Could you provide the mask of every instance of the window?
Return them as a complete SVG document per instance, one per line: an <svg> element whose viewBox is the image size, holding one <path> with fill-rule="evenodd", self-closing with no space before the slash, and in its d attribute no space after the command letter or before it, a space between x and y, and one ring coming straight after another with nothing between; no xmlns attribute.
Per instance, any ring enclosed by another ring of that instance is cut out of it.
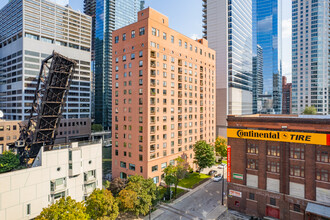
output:
<svg viewBox="0 0 330 220"><path fill-rule="evenodd" d="M174 43L174 36L171 36L171 43Z"/></svg>
<svg viewBox="0 0 330 220"><path fill-rule="evenodd" d="M143 57L143 51L139 51L139 57Z"/></svg>
<svg viewBox="0 0 330 220"><path fill-rule="evenodd" d="M185 49L187 49L187 45L188 45L186 41L185 43Z"/></svg>
<svg viewBox="0 0 330 220"><path fill-rule="evenodd" d="M125 32L122 36L122 40L125 41L126 39L126 34Z"/></svg>
<svg viewBox="0 0 330 220"><path fill-rule="evenodd" d="M166 40L167 39L167 35L164 31L163 33L163 39Z"/></svg>
<svg viewBox="0 0 330 220"><path fill-rule="evenodd" d="M131 38L135 38L135 30L132 30L131 33Z"/></svg>
<svg viewBox="0 0 330 220"><path fill-rule="evenodd" d="M161 169L165 169L167 166L167 162L165 162L161 164Z"/></svg>
<svg viewBox="0 0 330 220"><path fill-rule="evenodd" d="M299 159L304 160L304 147L290 147L290 158L295 159Z"/></svg>
<svg viewBox="0 0 330 220"><path fill-rule="evenodd" d="M270 198L270 205L276 206L276 199L274 198Z"/></svg>
<svg viewBox="0 0 330 220"><path fill-rule="evenodd" d="M179 44L180 48L182 45L182 41L183 40L179 39Z"/></svg>
<svg viewBox="0 0 330 220"><path fill-rule="evenodd" d="M122 162L121 160L120 165L120 167L125 168L126 168L126 162Z"/></svg>
<svg viewBox="0 0 330 220"><path fill-rule="evenodd" d="M139 29L139 35L141 36L145 34L145 27L143 27Z"/></svg>
<svg viewBox="0 0 330 220"><path fill-rule="evenodd" d="M119 41L119 36L115 36L115 43L118 43Z"/></svg>
<svg viewBox="0 0 330 220"><path fill-rule="evenodd" d="M321 169L317 169L316 172L316 179L320 181L330 182L330 172L329 170Z"/></svg>
<svg viewBox="0 0 330 220"><path fill-rule="evenodd" d="M158 171L158 165L156 165L152 167L152 172Z"/></svg>
<svg viewBox="0 0 330 220"><path fill-rule="evenodd" d="M29 215L31 214L31 204L27 204L27 209L26 214Z"/></svg>
<svg viewBox="0 0 330 220"><path fill-rule="evenodd" d="M123 55L122 60L125 61L126 61L126 55Z"/></svg>
<svg viewBox="0 0 330 220"><path fill-rule="evenodd" d="M293 211L298 212L300 212L300 205L298 204L293 204Z"/></svg>
<svg viewBox="0 0 330 220"><path fill-rule="evenodd" d="M152 35L155 36L156 36L156 28L152 28Z"/></svg>
<svg viewBox="0 0 330 220"><path fill-rule="evenodd" d="M304 166L294 165L290 165L290 175L293 176L300 177L304 177Z"/></svg>
<svg viewBox="0 0 330 220"><path fill-rule="evenodd" d="M143 67L143 61L139 61L139 67Z"/></svg>
<svg viewBox="0 0 330 220"><path fill-rule="evenodd" d="M268 146L268 148L267 155L271 156L275 156L279 157L280 155L280 146Z"/></svg>
<svg viewBox="0 0 330 220"><path fill-rule="evenodd" d="M153 180L155 184L159 183L159 177L157 176L153 178Z"/></svg>
<svg viewBox="0 0 330 220"><path fill-rule="evenodd" d="M316 155L316 160L317 162L330 163L330 153L324 150L317 150Z"/></svg>
<svg viewBox="0 0 330 220"><path fill-rule="evenodd" d="M278 162L271 161L267 161L267 170L268 172L279 173L280 171L280 163Z"/></svg>
<svg viewBox="0 0 330 220"><path fill-rule="evenodd" d="M129 169L135 171L135 165L130 163L129 165Z"/></svg>
<svg viewBox="0 0 330 220"><path fill-rule="evenodd" d="M249 193L249 199L251 200L255 200L255 194L253 193Z"/></svg>
<svg viewBox="0 0 330 220"><path fill-rule="evenodd" d="M131 60L135 59L135 54L133 52L131 55Z"/></svg>
<svg viewBox="0 0 330 220"><path fill-rule="evenodd" d="M139 161L143 161L143 155L139 155Z"/></svg>
<svg viewBox="0 0 330 220"><path fill-rule="evenodd" d="M248 159L247 162L247 168L252 169L256 169L257 171L258 167L258 160L252 159Z"/></svg>
<svg viewBox="0 0 330 220"><path fill-rule="evenodd" d="M247 152L253 154L258 154L258 146L254 144L248 143L248 147Z"/></svg>
<svg viewBox="0 0 330 220"><path fill-rule="evenodd" d="M7 125L6 128L6 130L10 131L10 125Z"/></svg>

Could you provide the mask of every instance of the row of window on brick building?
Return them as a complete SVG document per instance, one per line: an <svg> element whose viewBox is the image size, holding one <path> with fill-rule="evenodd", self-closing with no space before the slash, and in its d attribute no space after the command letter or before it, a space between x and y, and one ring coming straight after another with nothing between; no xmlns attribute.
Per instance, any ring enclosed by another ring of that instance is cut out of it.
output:
<svg viewBox="0 0 330 220"><path fill-rule="evenodd" d="M281 155L280 149L281 149L279 145L271 145L267 147L267 151L266 153L268 157L267 162L267 172L280 173L280 162L279 158ZM304 161L305 159L305 147L303 146L295 147L291 146L289 150L289 155L290 161ZM290 165L290 176L302 177L303 179L305 176L305 165L302 163L296 163L292 162ZM330 163L330 152L325 150L320 149L316 149L315 161L319 163ZM316 167L316 180L330 182L330 170L325 168L320 168ZM259 163L258 159L250 158L248 156L246 167L249 169L258 170ZM248 144L247 151L247 155L255 155L259 154L259 150L257 145L253 144ZM322 148L320 146L316 148Z"/></svg>

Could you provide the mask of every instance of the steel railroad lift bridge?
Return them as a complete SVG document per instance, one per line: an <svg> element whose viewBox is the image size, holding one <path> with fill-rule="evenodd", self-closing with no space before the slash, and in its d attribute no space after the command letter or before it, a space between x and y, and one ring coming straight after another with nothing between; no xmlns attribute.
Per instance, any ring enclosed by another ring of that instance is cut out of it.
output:
<svg viewBox="0 0 330 220"><path fill-rule="evenodd" d="M55 52L54 53L42 61L39 77L37 83L33 102L27 124L20 126L20 136L18 140L15 144L16 151L20 158L21 164L27 165L28 167L41 165L41 150L43 146L45 151L52 150L54 145L58 127L59 127L62 114L73 76L76 63L75 61Z"/></svg>

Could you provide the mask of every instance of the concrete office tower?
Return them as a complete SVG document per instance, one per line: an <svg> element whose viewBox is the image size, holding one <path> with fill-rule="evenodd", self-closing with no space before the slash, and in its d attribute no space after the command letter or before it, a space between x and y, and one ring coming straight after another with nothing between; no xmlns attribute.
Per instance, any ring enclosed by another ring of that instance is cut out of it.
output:
<svg viewBox="0 0 330 220"><path fill-rule="evenodd" d="M228 114L232 114L239 115L252 113L252 24L252 0L231 1L223 0L203 0L203 28L204 37L208 39L209 43L209 47L216 51L216 68L217 80L216 84L217 94L217 118L217 135L226 136L226 129L227 123L226 118Z"/></svg>
<svg viewBox="0 0 330 220"><path fill-rule="evenodd" d="M257 45L257 54L253 56L253 113L256 114L262 110L262 99L261 97L263 93L263 53L262 49L260 45Z"/></svg>
<svg viewBox="0 0 330 220"><path fill-rule="evenodd" d="M83 119L90 118L91 92L90 90L91 84L90 68L91 64L91 17L77 12L69 8L58 5L48 1L30 0L12 0L0 10L0 75L1 109L4 113L5 119L18 120L26 120L30 114L30 110L34 97L36 82L39 72L42 60L50 55L54 50L77 61L78 65L76 67L74 76L65 106L64 115L64 119Z"/></svg>
<svg viewBox="0 0 330 220"><path fill-rule="evenodd" d="M156 184L160 182L164 167L170 164L174 164L174 159L183 155L194 169L197 167L193 164L193 145L200 140L204 140L209 143L215 141L215 50L209 49L206 39L195 41L171 29L168 25L169 21L167 17L152 9L148 8L138 13L138 22L117 30L113 34L113 71L114 75L113 82L113 106L114 112L113 117L112 146L112 171L113 177L126 178L130 175L139 174L145 177L153 178Z"/></svg>
<svg viewBox="0 0 330 220"><path fill-rule="evenodd" d="M287 77L283 76L282 79L282 110L282 114L290 114L292 113L291 109L292 103L292 83L287 83Z"/></svg>
<svg viewBox="0 0 330 220"><path fill-rule="evenodd" d="M308 1L305 0L301 1L292 1L292 113L297 114L301 114L307 106L315 106L318 114L327 115L330 111L330 96L329 92L330 88L329 57L330 46L329 41L329 0Z"/></svg>
<svg viewBox="0 0 330 220"><path fill-rule="evenodd" d="M89 0L91 1L85 0L85 12L87 7L96 7L93 11L95 14L95 64L95 122L98 124L102 124L105 129L111 129L112 125L112 51L112 32L116 29L126 26L137 21L137 12L144 8L144 1L138 0Z"/></svg>
<svg viewBox="0 0 330 220"><path fill-rule="evenodd" d="M68 145L55 146L53 151L42 151L41 160L41 165L37 167L23 169L6 173L0 174L0 183L1 187L0 194L0 220L11 220L15 219L26 220L33 219L37 217L43 209L54 203L62 197L69 196L77 201L82 201L92 193L94 189L102 189L102 144L100 140L99 142L75 143Z"/></svg>
<svg viewBox="0 0 330 220"><path fill-rule="evenodd" d="M281 21L282 17L281 12L281 4L282 0L253 0L254 7L253 12L253 16L255 19L254 26L255 24L254 35L255 39L253 47L261 46L263 50L263 92L262 96L263 102L263 109L257 113L272 114L281 114L282 110L282 86L281 82L282 78L282 29Z"/></svg>

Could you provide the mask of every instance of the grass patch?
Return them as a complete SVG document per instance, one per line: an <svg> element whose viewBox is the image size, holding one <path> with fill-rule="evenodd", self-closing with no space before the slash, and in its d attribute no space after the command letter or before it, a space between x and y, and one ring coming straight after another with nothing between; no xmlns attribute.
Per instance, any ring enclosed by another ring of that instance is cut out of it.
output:
<svg viewBox="0 0 330 220"><path fill-rule="evenodd" d="M159 189L159 194L158 199L163 202L172 202L168 200L166 201L163 200L164 195L167 189L168 188L164 187L160 186ZM186 192L186 191L180 188L177 188L177 194L176 198L178 198ZM171 189L173 192L173 197L175 196L174 195L175 187L171 187ZM174 198L173 198L172 198L173 201Z"/></svg>
<svg viewBox="0 0 330 220"><path fill-rule="evenodd" d="M187 177L186 178L181 180L179 184L179 186L187 188L192 188L200 182L206 179L210 178L210 176L205 174L193 173L189 173Z"/></svg>

